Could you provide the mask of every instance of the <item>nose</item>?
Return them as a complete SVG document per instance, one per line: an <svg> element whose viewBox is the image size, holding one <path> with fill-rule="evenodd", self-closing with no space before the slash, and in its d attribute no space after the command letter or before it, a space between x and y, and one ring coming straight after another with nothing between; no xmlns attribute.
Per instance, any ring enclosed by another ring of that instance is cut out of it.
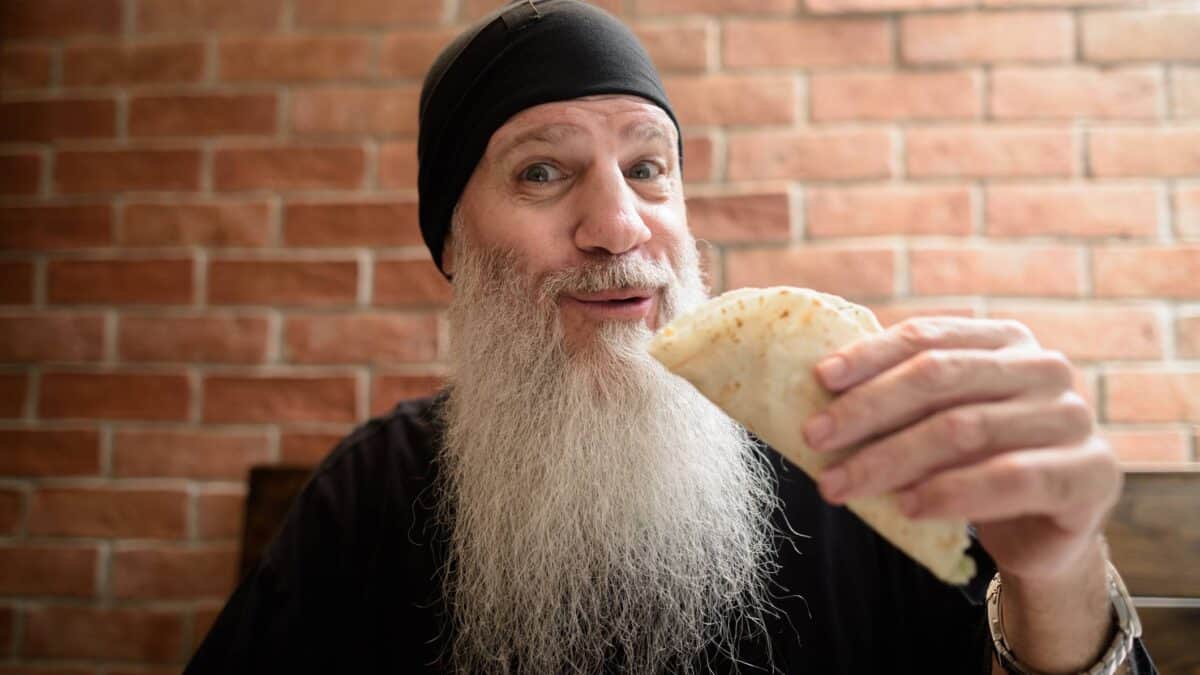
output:
<svg viewBox="0 0 1200 675"><path fill-rule="evenodd" d="M650 239L651 232L638 210L638 197L619 168L614 166L610 169L591 171L584 182L580 203L580 216L574 234L574 241L577 248L588 253L604 253L619 255L635 249Z"/></svg>

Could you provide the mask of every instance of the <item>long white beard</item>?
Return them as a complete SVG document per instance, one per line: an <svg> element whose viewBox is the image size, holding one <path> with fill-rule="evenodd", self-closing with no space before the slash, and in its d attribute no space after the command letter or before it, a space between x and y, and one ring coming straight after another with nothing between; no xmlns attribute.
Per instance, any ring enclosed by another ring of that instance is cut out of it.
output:
<svg viewBox="0 0 1200 675"><path fill-rule="evenodd" d="M731 653L743 632L754 630L769 607L766 586L772 562L770 515L775 500L772 479L744 430L683 381L670 375L644 351L650 333L640 321L606 323L588 344L566 348L556 306L558 292L669 285L660 321L705 297L692 242L674 263L679 276L666 267L628 261L568 271L533 281L504 253L486 250L470 241L460 226L456 232L455 298L450 309L453 372L445 417L440 516L451 534L445 591L456 628L451 657L458 672L595 673L614 656L628 673L692 672L706 644Z"/></svg>

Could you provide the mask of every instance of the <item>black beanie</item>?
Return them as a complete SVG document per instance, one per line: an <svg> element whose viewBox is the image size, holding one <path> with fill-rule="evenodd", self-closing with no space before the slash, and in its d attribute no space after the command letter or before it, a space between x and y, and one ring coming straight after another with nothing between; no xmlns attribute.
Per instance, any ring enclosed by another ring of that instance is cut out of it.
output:
<svg viewBox="0 0 1200 675"><path fill-rule="evenodd" d="M495 131L518 112L540 104L600 94L629 94L639 96L662 108L680 129L653 63L630 29L606 12L579 0L518 0L493 13L460 35L438 56L425 79L420 100L418 153L419 167L419 211L422 236L440 270L444 243L450 228L453 210ZM682 159L682 133L679 151Z"/></svg>

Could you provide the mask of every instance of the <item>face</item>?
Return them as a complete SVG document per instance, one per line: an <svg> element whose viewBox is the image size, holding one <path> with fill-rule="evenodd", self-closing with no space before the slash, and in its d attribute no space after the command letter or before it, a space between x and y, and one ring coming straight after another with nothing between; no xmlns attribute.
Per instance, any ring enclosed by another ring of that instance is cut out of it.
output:
<svg viewBox="0 0 1200 675"><path fill-rule="evenodd" d="M470 228L471 240L486 248L510 253L536 288L541 280L570 269L629 261L678 268L683 248L694 245L687 228L675 126L663 110L641 98L629 96L598 96L540 105L520 112L494 133L459 202L460 226ZM569 345L584 342L607 322L641 322L653 331L662 320L663 288L649 285L640 287L569 289L555 297L565 341ZM454 273L453 241L449 243L445 260L447 272Z"/></svg>

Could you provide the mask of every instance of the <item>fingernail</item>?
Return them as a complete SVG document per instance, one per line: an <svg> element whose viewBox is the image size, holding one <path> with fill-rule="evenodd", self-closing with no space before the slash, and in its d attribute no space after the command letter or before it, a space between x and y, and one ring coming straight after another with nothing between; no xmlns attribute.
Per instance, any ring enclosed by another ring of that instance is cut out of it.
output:
<svg viewBox="0 0 1200 675"><path fill-rule="evenodd" d="M820 480L822 491L828 499L832 500L838 498L845 488L847 479L847 475L845 470L840 468L833 468L822 473Z"/></svg>
<svg viewBox="0 0 1200 675"><path fill-rule="evenodd" d="M920 506L920 502L919 498L915 492L910 491L898 494L898 506L905 515L911 517L915 516L919 510Z"/></svg>
<svg viewBox="0 0 1200 675"><path fill-rule="evenodd" d="M827 386L838 386L842 381L848 371L848 365L845 358L840 355L833 355L825 358L818 363L816 367L822 379Z"/></svg>
<svg viewBox="0 0 1200 675"><path fill-rule="evenodd" d="M832 417L826 413L822 412L808 420L804 427L804 433L809 445L816 449L832 434L834 424Z"/></svg>

